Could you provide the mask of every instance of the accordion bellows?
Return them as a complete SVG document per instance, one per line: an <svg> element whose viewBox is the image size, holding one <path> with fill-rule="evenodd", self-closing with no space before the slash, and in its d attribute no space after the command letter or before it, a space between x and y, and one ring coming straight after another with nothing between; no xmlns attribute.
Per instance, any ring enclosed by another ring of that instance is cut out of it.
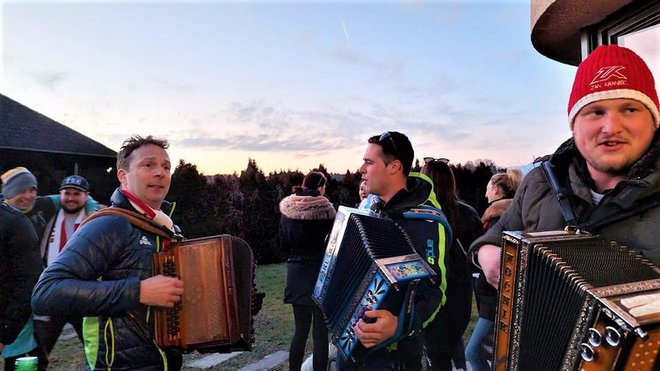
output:
<svg viewBox="0 0 660 371"><path fill-rule="evenodd" d="M186 351L215 352L224 353L239 350L250 350L253 342L252 312L254 289L254 270L255 264L251 250L247 243L239 238L227 235L209 237L187 240L174 244L166 251L154 254L153 269L155 275L160 274L179 277L184 282L184 293L181 301L172 308L155 308L155 336L157 344L164 347L175 347Z"/></svg>
<svg viewBox="0 0 660 371"><path fill-rule="evenodd" d="M624 246L595 236L564 231L533 233L507 232L503 234L502 260L498 307L494 366L494 370L659 370L660 364L660 269L638 254Z"/></svg>
<svg viewBox="0 0 660 371"><path fill-rule="evenodd" d="M373 216L364 211L340 206L336 216L312 298L323 311L333 342L337 344L338 352L345 360L351 355L358 341L352 328L367 310L380 309L387 309L397 314L401 303L391 301L388 295L391 289L397 291L401 283L433 276L434 272L416 252L409 237L400 225L389 219Z"/></svg>

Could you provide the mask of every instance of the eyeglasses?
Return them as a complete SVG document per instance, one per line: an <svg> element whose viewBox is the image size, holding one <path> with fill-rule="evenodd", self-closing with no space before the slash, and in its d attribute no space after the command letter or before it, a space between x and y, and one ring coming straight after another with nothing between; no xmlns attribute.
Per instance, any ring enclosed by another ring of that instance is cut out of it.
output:
<svg viewBox="0 0 660 371"><path fill-rule="evenodd" d="M389 143L391 143L392 149L395 151L391 154L395 155L399 153L399 151L393 138L390 132L386 131L381 134L378 140L378 141L382 146L383 141L388 140L389 138Z"/></svg>
<svg viewBox="0 0 660 371"><path fill-rule="evenodd" d="M428 157L424 157L424 162L427 163L435 161L442 162L446 164L449 163L450 160L446 158L438 158Z"/></svg>

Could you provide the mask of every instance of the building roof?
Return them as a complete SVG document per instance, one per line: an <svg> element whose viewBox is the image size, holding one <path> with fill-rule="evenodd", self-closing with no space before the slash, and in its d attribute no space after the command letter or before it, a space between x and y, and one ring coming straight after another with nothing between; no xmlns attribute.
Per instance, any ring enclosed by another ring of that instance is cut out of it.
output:
<svg viewBox="0 0 660 371"><path fill-rule="evenodd" d="M91 139L62 124L55 121L5 96L0 93L0 149L8 149L30 151L116 158L116 152L102 144Z"/></svg>
<svg viewBox="0 0 660 371"><path fill-rule="evenodd" d="M581 33L583 28L597 23L634 0L531 0L531 40L533 45L542 55L566 64L577 65L582 61L581 46Z"/></svg>

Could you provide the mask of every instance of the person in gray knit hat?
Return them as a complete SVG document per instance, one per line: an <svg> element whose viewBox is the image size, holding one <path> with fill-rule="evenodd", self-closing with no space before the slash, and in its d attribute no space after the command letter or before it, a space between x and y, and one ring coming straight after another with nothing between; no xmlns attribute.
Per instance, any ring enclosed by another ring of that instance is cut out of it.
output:
<svg viewBox="0 0 660 371"><path fill-rule="evenodd" d="M39 357L39 369L46 369L47 360L35 342L33 335L33 323L30 305L30 294L42 269L37 236L26 214L35 204L37 184L36 179L25 167L18 167L1 174L4 201L0 203L0 350L5 361L5 369L13 369L16 358L26 355Z"/></svg>
<svg viewBox="0 0 660 371"><path fill-rule="evenodd" d="M37 181L34 175L27 169L23 167L17 167L6 172L1 176L2 182L2 193L5 200L13 200L13 206L24 213L29 211L32 207L36 199L37 185Z"/></svg>

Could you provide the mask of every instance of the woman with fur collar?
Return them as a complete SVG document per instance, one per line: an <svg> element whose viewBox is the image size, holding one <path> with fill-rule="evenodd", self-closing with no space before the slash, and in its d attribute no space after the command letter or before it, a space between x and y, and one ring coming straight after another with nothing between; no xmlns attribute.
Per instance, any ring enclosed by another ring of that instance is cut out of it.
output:
<svg viewBox="0 0 660 371"><path fill-rule="evenodd" d="M282 250L288 254L287 271L287 280L285 289L284 302L293 306L295 329L290 349L289 370L300 370L303 360L308 333L313 319L313 360L314 370L326 370L328 357L328 333L321 309L312 301L311 296L325 251L325 240L332 227L336 213L334 207L324 195L327 181L321 172L311 172L304 178L302 186L296 189L295 193L283 199L280 203L281 216L279 233Z"/></svg>

